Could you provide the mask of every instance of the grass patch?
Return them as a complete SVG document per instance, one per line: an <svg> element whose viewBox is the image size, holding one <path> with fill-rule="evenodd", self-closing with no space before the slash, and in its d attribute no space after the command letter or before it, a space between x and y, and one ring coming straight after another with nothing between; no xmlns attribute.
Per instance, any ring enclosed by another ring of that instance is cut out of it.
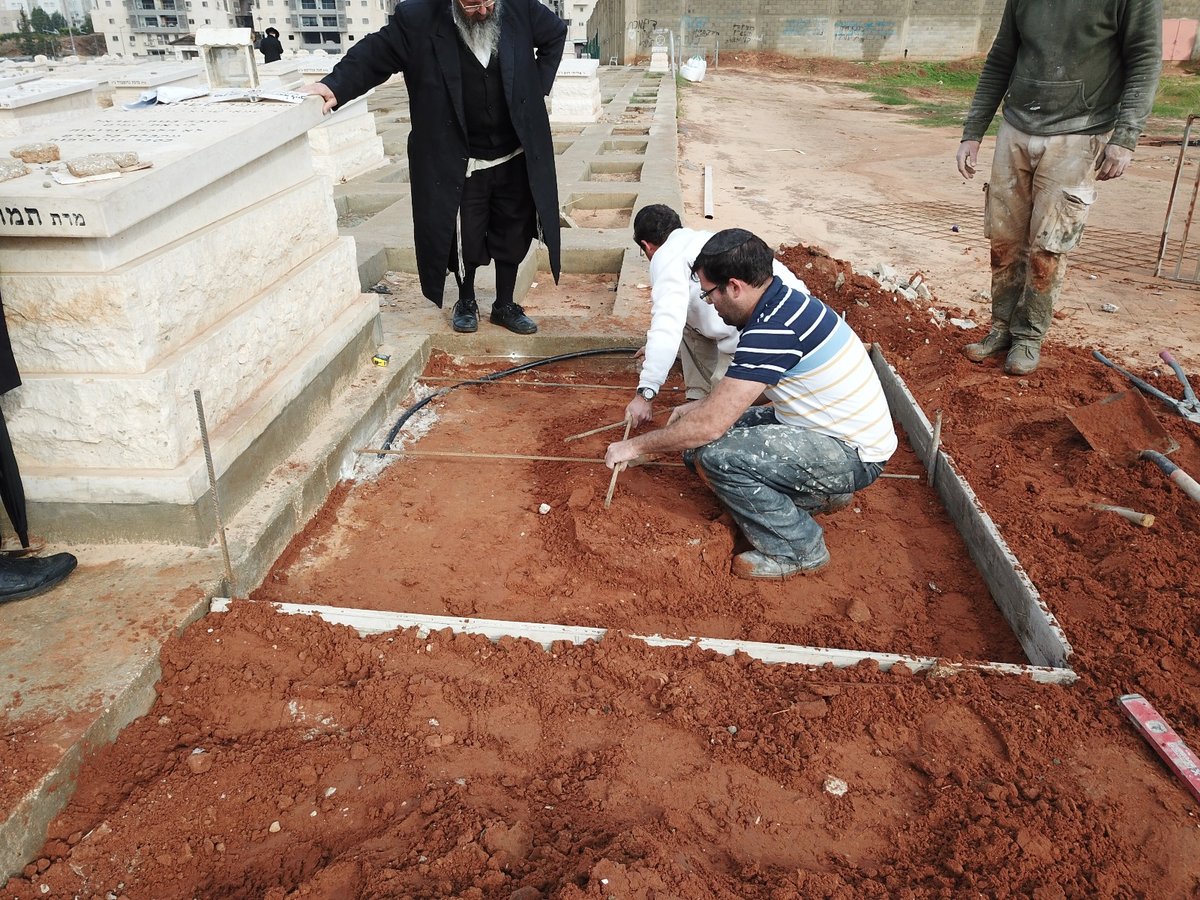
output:
<svg viewBox="0 0 1200 900"><path fill-rule="evenodd" d="M860 64L861 80L849 82L845 86L867 93L874 102L900 110L908 122L934 127L961 127L977 85L983 59L941 63L903 61ZM1190 114L1200 114L1200 76L1186 67L1167 69L1160 82L1152 113L1156 131L1182 131L1183 122ZM999 115L993 121L988 133L993 135L998 127Z"/></svg>

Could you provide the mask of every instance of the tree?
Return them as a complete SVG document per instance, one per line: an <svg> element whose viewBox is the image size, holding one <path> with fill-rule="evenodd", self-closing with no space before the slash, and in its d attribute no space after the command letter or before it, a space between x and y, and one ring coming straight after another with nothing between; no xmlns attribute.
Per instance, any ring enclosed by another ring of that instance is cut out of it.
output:
<svg viewBox="0 0 1200 900"><path fill-rule="evenodd" d="M62 13L56 11L50 15L50 24L53 31L60 34L67 30L68 26L67 22Z"/></svg>
<svg viewBox="0 0 1200 900"><path fill-rule="evenodd" d="M20 12L18 25L19 43L21 52L26 55L34 55L36 49L36 45L30 21L23 8Z"/></svg>
<svg viewBox="0 0 1200 900"><path fill-rule="evenodd" d="M52 33L54 29L51 24L51 19L48 13L39 6L34 6L31 12L30 20L32 29L35 33L44 34Z"/></svg>

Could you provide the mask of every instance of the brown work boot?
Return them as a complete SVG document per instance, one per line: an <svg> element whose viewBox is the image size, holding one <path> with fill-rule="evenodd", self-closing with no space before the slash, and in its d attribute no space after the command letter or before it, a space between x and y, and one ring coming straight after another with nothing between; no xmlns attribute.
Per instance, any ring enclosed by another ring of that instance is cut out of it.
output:
<svg viewBox="0 0 1200 900"><path fill-rule="evenodd" d="M963 355L971 361L976 363L981 362L985 359L1004 352L1010 348L1012 341L1009 330L993 322L992 330L980 341L966 345L962 350Z"/></svg>
<svg viewBox="0 0 1200 900"><path fill-rule="evenodd" d="M1013 345L1005 361L1004 369L1007 374L1017 376L1023 376L1031 374L1038 368L1040 361L1040 347L1036 344L1025 342L1020 342Z"/></svg>

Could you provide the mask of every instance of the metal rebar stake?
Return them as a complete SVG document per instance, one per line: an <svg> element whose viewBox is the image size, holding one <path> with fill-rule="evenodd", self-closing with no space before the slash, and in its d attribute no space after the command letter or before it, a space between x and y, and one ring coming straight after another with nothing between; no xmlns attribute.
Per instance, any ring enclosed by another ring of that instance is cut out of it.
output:
<svg viewBox="0 0 1200 900"><path fill-rule="evenodd" d="M233 598L239 596L230 558L219 498L217 482L207 429L201 394L197 388L193 392L197 412L203 450L206 462L211 494L218 528L218 533L229 590Z"/></svg>

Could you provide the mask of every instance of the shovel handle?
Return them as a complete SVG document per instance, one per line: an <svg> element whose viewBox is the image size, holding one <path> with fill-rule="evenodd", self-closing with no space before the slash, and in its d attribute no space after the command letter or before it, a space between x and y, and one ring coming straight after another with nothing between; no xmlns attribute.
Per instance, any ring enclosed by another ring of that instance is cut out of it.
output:
<svg viewBox="0 0 1200 900"><path fill-rule="evenodd" d="M1159 353L1160 358L1170 366L1181 383L1182 382L1185 399L1194 405L1197 404L1197 397L1192 388L1186 374L1180 365L1169 351L1164 350Z"/></svg>
<svg viewBox="0 0 1200 900"><path fill-rule="evenodd" d="M1150 450L1142 450L1141 458L1154 462L1162 472L1186 494L1196 502L1200 504L1200 485L1186 472L1174 463L1167 459L1163 454Z"/></svg>
<svg viewBox="0 0 1200 900"><path fill-rule="evenodd" d="M1136 386L1145 392L1166 402L1174 407L1179 401L1117 365L1106 357L1099 350L1093 350L1093 356L1101 363L1123 375Z"/></svg>

